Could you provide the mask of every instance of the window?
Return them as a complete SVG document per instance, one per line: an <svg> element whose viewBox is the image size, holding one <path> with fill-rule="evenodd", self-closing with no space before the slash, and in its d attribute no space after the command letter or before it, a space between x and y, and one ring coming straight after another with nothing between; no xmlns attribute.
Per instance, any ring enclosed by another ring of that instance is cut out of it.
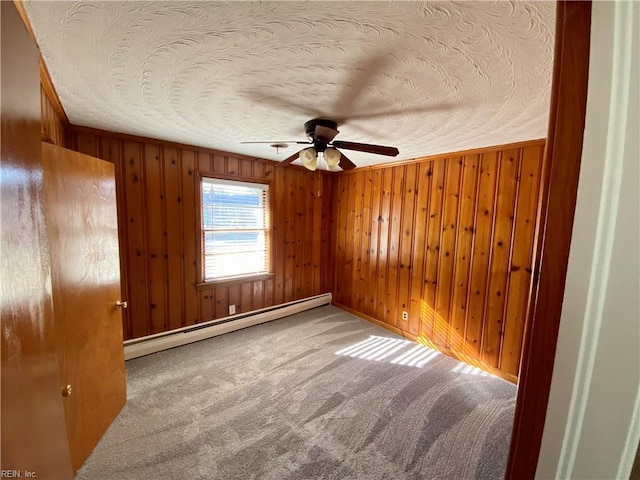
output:
<svg viewBox="0 0 640 480"><path fill-rule="evenodd" d="M269 239L268 185L202 177L202 232L203 278L205 282L222 278L243 275L267 273L269 268L268 243Z"/></svg>

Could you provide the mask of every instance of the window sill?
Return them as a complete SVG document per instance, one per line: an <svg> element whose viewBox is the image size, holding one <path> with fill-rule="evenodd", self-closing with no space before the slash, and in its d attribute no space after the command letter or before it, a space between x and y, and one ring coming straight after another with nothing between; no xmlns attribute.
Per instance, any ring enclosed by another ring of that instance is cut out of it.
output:
<svg viewBox="0 0 640 480"><path fill-rule="evenodd" d="M195 285L198 290L204 290L215 287L222 286L227 286L270 279L274 277L274 273L262 273L260 274L253 274L230 277L226 277L214 280L198 283Z"/></svg>

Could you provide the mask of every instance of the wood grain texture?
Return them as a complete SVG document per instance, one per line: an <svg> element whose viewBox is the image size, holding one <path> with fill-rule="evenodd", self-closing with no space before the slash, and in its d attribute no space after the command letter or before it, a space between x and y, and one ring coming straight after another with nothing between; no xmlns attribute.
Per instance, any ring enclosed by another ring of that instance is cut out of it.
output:
<svg viewBox="0 0 640 480"><path fill-rule="evenodd" d="M533 141L529 143L429 159L381 169L363 169L337 174L334 217L336 237L334 268L336 272L335 302L404 334L509 379L516 379L528 290L531 283L533 234L532 224L535 220L540 167L544 141ZM410 313L407 321L402 320L402 311Z"/></svg>
<svg viewBox="0 0 640 480"><path fill-rule="evenodd" d="M537 219L535 246L535 271L539 270L538 283L531 291L532 299L526 312L525 333L523 337L522 362L510 454L506 471L506 479L534 479L536 471L548 403L558 334L575 209L584 133L589 66L591 15L591 1L565 1L557 3L554 68L547 148L541 170L541 192ZM522 319L513 328L522 328ZM513 299L517 303L523 299Z"/></svg>
<svg viewBox="0 0 640 480"><path fill-rule="evenodd" d="M12 2L0 2L1 38L1 151L0 174L1 215L0 295L1 333L1 469L8 470L33 471L40 478L73 479L69 453L56 352L54 319L51 300L50 260L44 211L43 174L41 151L41 108L37 49L24 26Z"/></svg>
<svg viewBox="0 0 640 480"><path fill-rule="evenodd" d="M126 402L122 321L120 311L115 308L115 302L120 299L120 266L119 259L114 164L43 142L43 156L46 211L51 257L52 289L60 374L63 385L72 385L73 393L64 399L65 416L73 469L79 469Z"/></svg>
<svg viewBox="0 0 640 480"><path fill-rule="evenodd" d="M61 147L65 147L65 135L67 128L67 124L61 119L50 98L43 86L41 85L40 91L41 107L41 140Z"/></svg>
<svg viewBox="0 0 640 480"><path fill-rule="evenodd" d="M121 171L119 208L124 221L121 245L126 260L125 276L131 308L125 321L125 338L133 338L227 316L231 304L239 314L332 290L338 302L397 329L422 338L444 351L457 352L472 362L517 376L527 289L531 279L532 240L543 140L477 152L440 157L379 169L364 169L338 174L311 172L298 168L273 168L273 163L150 140L146 142L84 129L74 129L71 139L76 150L111 159ZM263 279L200 285L199 244L199 195L198 170L225 178L270 182L272 218L272 276ZM410 312L408 321L402 321L402 311ZM521 187L523 171L527 173L526 185Z"/></svg>
<svg viewBox="0 0 640 480"><path fill-rule="evenodd" d="M275 169L272 162L170 143L72 127L71 146L77 151L114 162L116 171L119 216L121 221L120 249L126 262L123 266L123 287L130 306L124 324L125 340L228 316L229 305L236 305L236 313L242 313L326 292L333 283L326 266L332 247L332 186L330 174L310 171L295 167ZM200 195L198 171L228 179L268 182L270 187L272 275L255 280L250 277L230 282L202 284L199 250Z"/></svg>

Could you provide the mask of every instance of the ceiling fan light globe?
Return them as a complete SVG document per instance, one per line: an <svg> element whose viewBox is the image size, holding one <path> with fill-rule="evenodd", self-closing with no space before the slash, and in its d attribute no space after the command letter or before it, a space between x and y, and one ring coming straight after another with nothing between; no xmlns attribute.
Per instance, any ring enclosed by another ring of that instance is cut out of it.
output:
<svg viewBox="0 0 640 480"><path fill-rule="evenodd" d="M317 163L317 159L318 155L315 149L311 147L304 149L300 152L299 157L305 167L306 168L312 171L316 170Z"/></svg>
<svg viewBox="0 0 640 480"><path fill-rule="evenodd" d="M327 148L324 152L324 157L328 167L332 168L336 167L339 163L341 158L341 153L334 148Z"/></svg>

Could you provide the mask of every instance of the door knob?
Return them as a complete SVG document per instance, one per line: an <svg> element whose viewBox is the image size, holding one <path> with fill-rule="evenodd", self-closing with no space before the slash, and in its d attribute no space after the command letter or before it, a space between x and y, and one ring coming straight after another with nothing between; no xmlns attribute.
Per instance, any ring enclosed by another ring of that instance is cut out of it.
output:
<svg viewBox="0 0 640 480"><path fill-rule="evenodd" d="M119 300L115 302L115 308L120 308L125 309L128 307L128 303L125 301L121 301Z"/></svg>
<svg viewBox="0 0 640 480"><path fill-rule="evenodd" d="M63 387L62 386L61 392L63 397L68 397L71 395L72 391L72 387L71 385L67 385Z"/></svg>

